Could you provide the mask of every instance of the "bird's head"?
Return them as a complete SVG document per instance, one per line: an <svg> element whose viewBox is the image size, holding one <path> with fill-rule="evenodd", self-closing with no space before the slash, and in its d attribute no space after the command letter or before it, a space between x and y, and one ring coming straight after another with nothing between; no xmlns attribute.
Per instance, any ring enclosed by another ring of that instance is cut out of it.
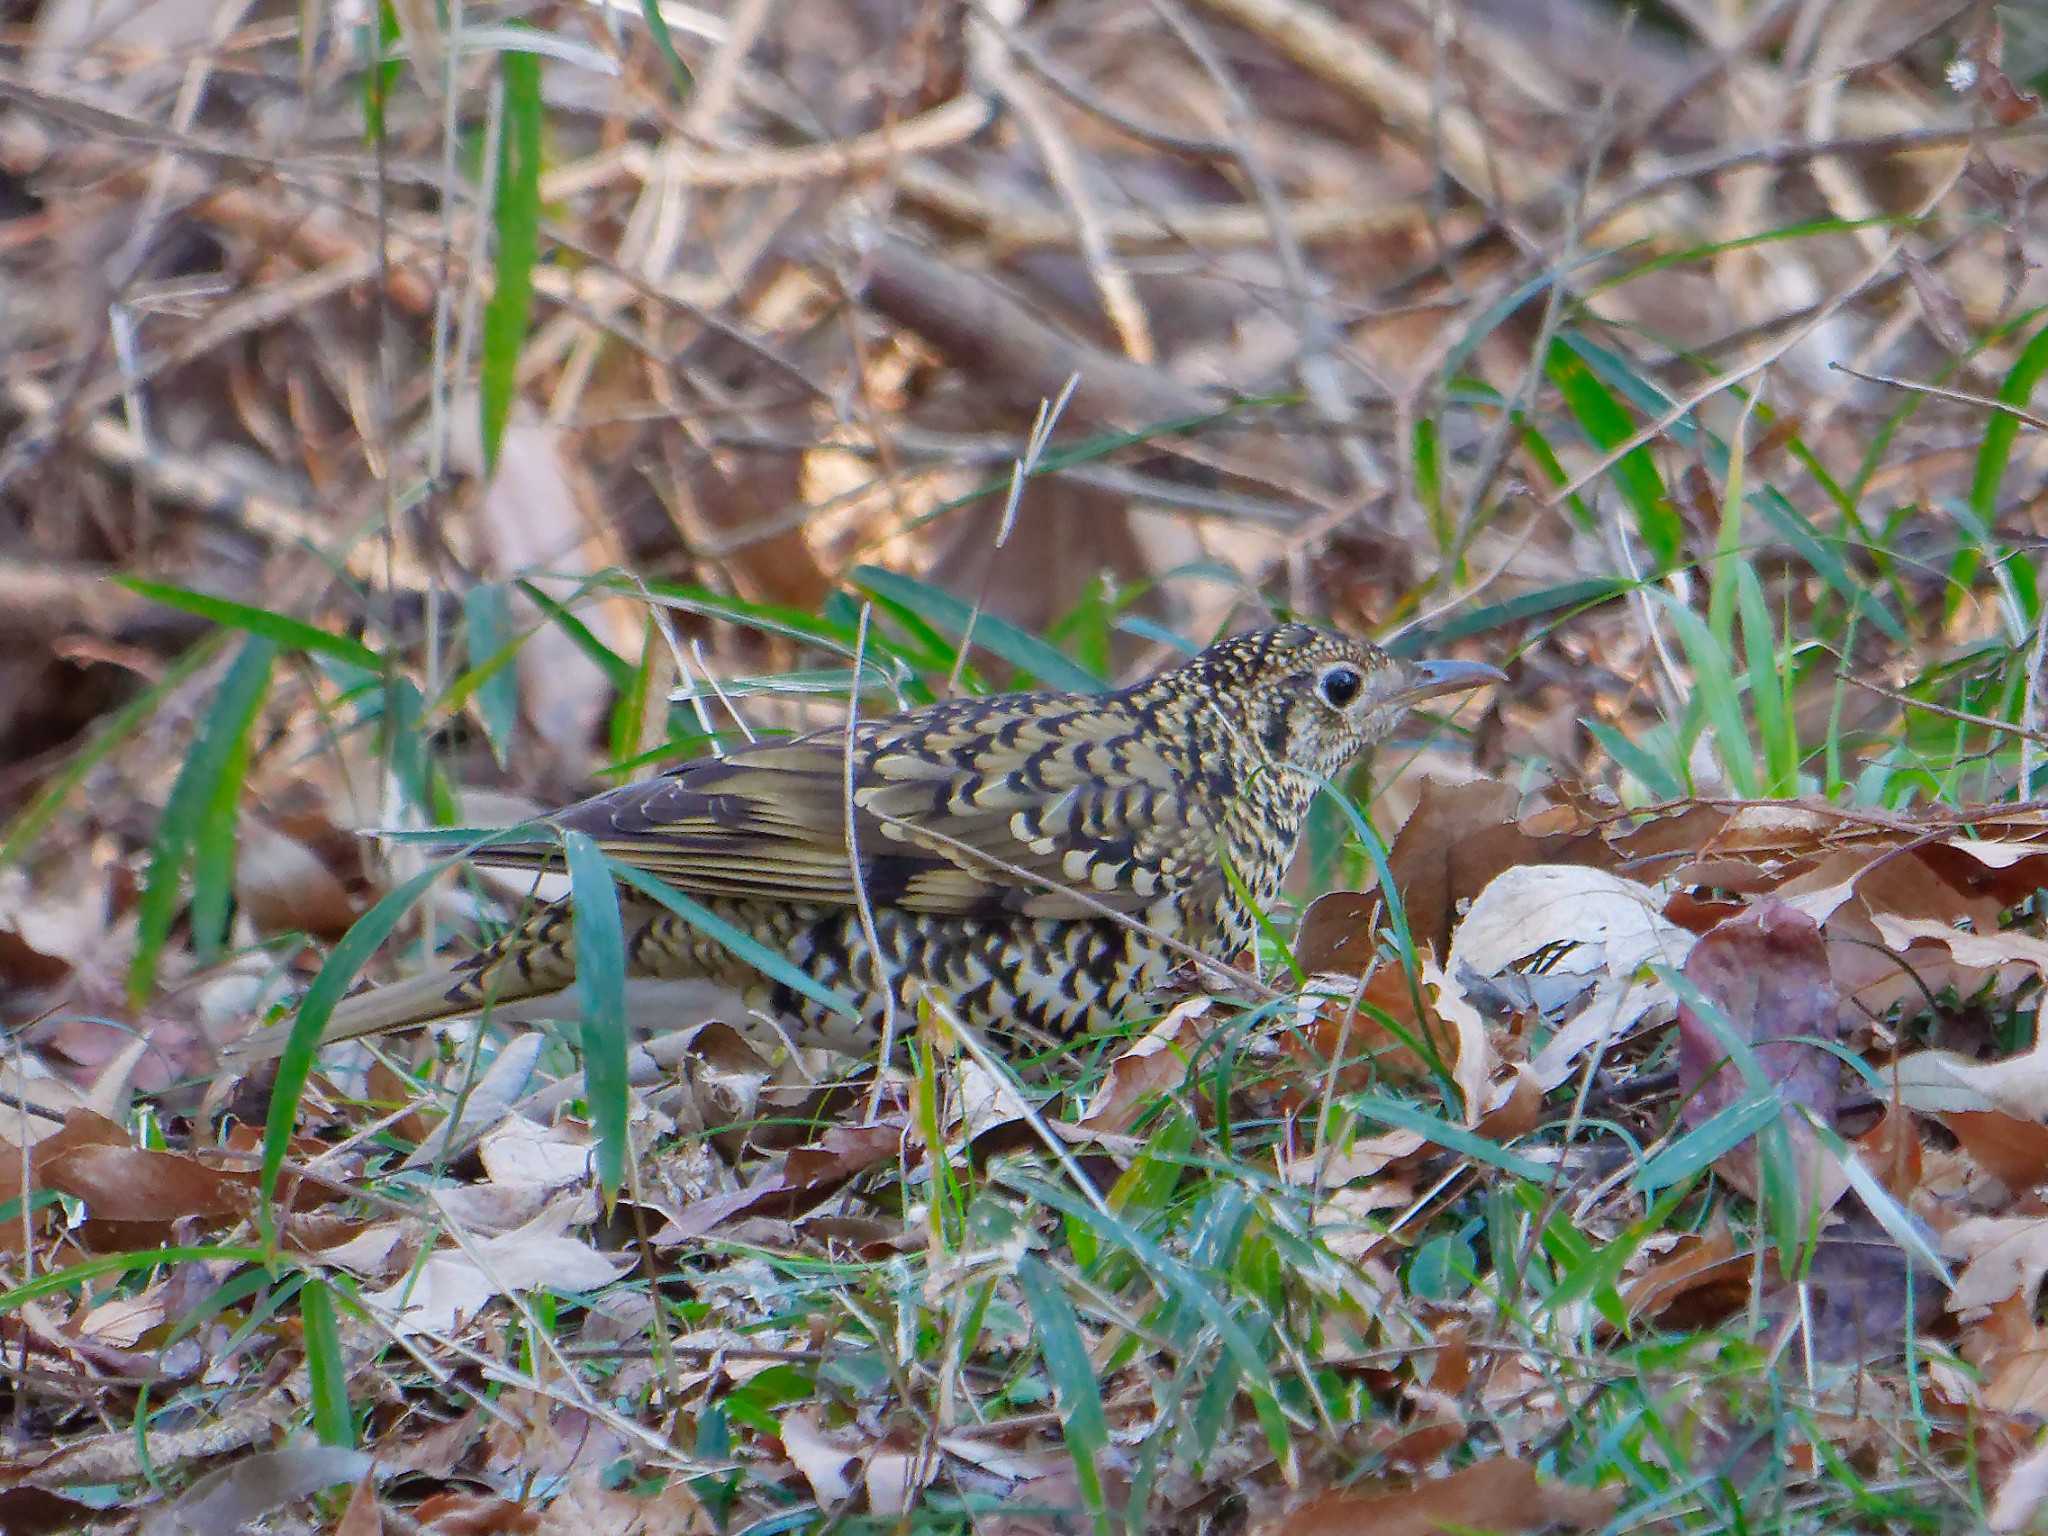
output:
<svg viewBox="0 0 2048 1536"><path fill-rule="evenodd" d="M1424 700L1506 680L1497 667L1462 661L1409 661L1395 658L1376 645L1348 636L1297 624L1259 630L1221 641L1190 661L1186 670L1206 673L1231 728L1253 735L1269 758L1321 779L1332 779L1353 757L1392 733L1411 707Z"/></svg>

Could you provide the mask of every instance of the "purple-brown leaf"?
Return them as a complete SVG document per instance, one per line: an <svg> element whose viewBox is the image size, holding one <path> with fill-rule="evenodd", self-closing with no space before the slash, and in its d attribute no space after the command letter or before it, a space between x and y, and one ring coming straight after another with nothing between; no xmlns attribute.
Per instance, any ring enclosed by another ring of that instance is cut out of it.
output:
<svg viewBox="0 0 2048 1536"><path fill-rule="evenodd" d="M1693 948L1683 974L1718 1011L1733 1035L1753 1052L1783 1105L1804 1104L1823 1125L1833 1123L1840 1093L1837 1060L1817 1042L1839 1038L1840 996L1832 977L1820 928L1809 916L1782 902L1768 900L1710 930ZM1683 1124L1694 1127L1743 1097L1748 1088L1720 1033L1688 1003L1679 1008L1679 1068ZM1756 1186L1754 1149L1745 1145L1720 1160L1721 1172L1753 1195Z"/></svg>

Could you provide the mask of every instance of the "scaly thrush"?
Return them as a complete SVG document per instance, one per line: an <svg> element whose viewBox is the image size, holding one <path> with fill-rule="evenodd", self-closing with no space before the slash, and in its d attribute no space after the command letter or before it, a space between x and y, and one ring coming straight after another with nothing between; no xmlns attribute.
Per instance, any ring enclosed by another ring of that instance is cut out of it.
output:
<svg viewBox="0 0 2048 1536"><path fill-rule="evenodd" d="M1185 946L1219 958L1237 955L1254 937L1256 907L1276 898L1315 793L1358 753L1388 735L1415 702L1503 679L1496 667L1458 661L1401 662L1371 644L1300 624L1236 635L1130 688L1099 694L1019 694L961 698L855 724L850 752L845 727L750 746L597 795L547 817L555 828L588 834L610 858L659 877L860 1007L854 1039L872 1046L887 984L901 1007L930 987L972 1026L1070 1036L1112 1023L1168 975ZM338 1005L324 1037L331 1041L388 1031L559 991L575 982L573 918L564 899L452 969L359 993ZM749 1004L794 1019L810 1037L848 1045L847 1020L755 970L677 914L621 886L629 974L710 980L741 988ZM537 840L485 846L477 861L524 869L561 868L559 845ZM245 1056L274 1052L286 1032L273 1029L247 1044Z"/></svg>

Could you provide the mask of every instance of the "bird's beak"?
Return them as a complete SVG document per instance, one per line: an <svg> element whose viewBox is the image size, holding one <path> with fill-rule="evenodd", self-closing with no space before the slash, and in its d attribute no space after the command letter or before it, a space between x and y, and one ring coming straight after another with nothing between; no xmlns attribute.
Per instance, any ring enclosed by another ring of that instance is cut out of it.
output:
<svg viewBox="0 0 2048 1536"><path fill-rule="evenodd" d="M1489 684L1505 682L1508 676L1500 669L1488 664L1455 660L1427 660L1409 665L1406 684L1396 691L1390 702L1411 705L1429 698L1468 691Z"/></svg>

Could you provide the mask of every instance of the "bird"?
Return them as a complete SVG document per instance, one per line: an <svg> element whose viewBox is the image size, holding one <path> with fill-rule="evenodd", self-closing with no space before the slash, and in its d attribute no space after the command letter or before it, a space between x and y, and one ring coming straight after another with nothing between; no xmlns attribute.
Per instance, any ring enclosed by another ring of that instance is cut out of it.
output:
<svg viewBox="0 0 2048 1536"><path fill-rule="evenodd" d="M713 981L739 990L749 1007L794 1023L794 1039L873 1048L889 1014L932 994L969 1027L1067 1039L1117 1024L1190 954L1227 961L1243 953L1283 884L1314 796L1359 753L1389 735L1417 702L1506 680L1499 668L1464 660L1404 661L1359 638L1295 622L1234 634L1130 687L1099 693L1024 692L956 698L689 761L542 817L553 832L480 847L476 862L533 872L564 867L561 833L586 833L610 859L658 878L854 1006L849 1014L756 969L699 924L622 883L618 891L629 976ZM575 983L574 911L565 896L455 965L344 997L323 1028L322 1043L405 1029L562 991ZM279 1027L248 1037L244 1058L276 1053L287 1032Z"/></svg>

